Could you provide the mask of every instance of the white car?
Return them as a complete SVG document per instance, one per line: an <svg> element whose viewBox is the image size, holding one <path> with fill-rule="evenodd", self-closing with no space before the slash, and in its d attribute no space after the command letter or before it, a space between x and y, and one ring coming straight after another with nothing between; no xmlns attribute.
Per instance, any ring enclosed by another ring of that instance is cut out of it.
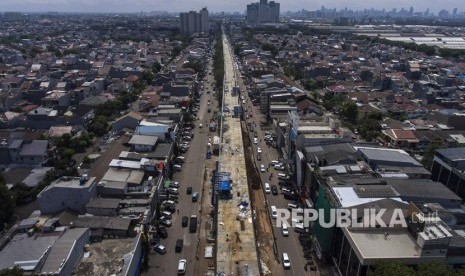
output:
<svg viewBox="0 0 465 276"><path fill-rule="evenodd" d="M186 273L187 263L188 262L184 259L180 259L182 260L179 260L178 265L178 270L177 268L178 275L182 275Z"/></svg>
<svg viewBox="0 0 465 276"><path fill-rule="evenodd" d="M270 194L271 192L271 188L269 183L265 183L264 188L265 186L265 193Z"/></svg>
<svg viewBox="0 0 465 276"><path fill-rule="evenodd" d="M264 173L266 170L264 165L262 163L260 166L260 172Z"/></svg>
<svg viewBox="0 0 465 276"><path fill-rule="evenodd" d="M258 144L258 139L256 138L254 138L254 144Z"/></svg>
<svg viewBox="0 0 465 276"><path fill-rule="evenodd" d="M203 126L200 122L199 127L200 128L204 127Z"/></svg>
<svg viewBox="0 0 465 276"><path fill-rule="evenodd" d="M286 223L283 223L281 227L282 229L282 235L284 236L288 236L289 234L289 232L288 227Z"/></svg>
<svg viewBox="0 0 465 276"><path fill-rule="evenodd" d="M261 153L262 151L260 147L257 147L257 153Z"/></svg>
<svg viewBox="0 0 465 276"><path fill-rule="evenodd" d="M282 261L284 269L290 269L291 265L289 257L287 253L283 253L282 256Z"/></svg>

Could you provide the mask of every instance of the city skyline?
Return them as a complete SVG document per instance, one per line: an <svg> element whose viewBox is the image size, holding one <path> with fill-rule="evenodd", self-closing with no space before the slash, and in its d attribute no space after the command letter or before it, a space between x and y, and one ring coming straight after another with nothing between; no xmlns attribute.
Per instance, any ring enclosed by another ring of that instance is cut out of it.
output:
<svg viewBox="0 0 465 276"><path fill-rule="evenodd" d="M208 1L193 0L186 3L180 0L173 0L169 1L163 0L154 1L148 0L133 0L129 7L127 1L119 0L104 0L100 1L86 0L75 1L63 0L24 0L20 2L12 0L5 0L0 3L0 12L10 11L29 12L45 12L49 11L58 12L79 12L90 13L95 12L122 13L126 13L158 11L179 12L190 10L197 10L203 7L207 7L210 12L219 12L223 11L244 13L248 4L253 3L258 1L243 0L233 1L222 0ZM389 11L395 8L398 10L403 8L408 9L412 6L415 11L424 11L428 9L432 12L436 13L442 9L451 10L458 7L458 12L465 12L455 0L442 0L440 8L434 0L414 0L406 2L402 0L392 0L387 6L385 1L379 0L371 1L368 7L365 1L352 2L348 6L346 1L338 0L318 0L310 2L303 0L291 0L281 3L281 12L292 11L297 11L302 9L309 10L318 10L323 6L329 9L342 9L346 8L356 10L371 9L371 8Z"/></svg>

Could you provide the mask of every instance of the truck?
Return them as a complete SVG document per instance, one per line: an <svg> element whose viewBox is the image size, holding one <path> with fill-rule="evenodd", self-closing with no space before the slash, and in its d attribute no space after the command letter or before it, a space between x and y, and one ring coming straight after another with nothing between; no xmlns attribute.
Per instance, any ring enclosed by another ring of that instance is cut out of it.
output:
<svg viewBox="0 0 465 276"><path fill-rule="evenodd" d="M216 136L214 136L213 143L213 154L215 155L219 155L220 148L220 144L221 140L220 137Z"/></svg>
<svg viewBox="0 0 465 276"><path fill-rule="evenodd" d="M197 216L195 215L191 215L190 217L189 232L192 233L196 233L197 229Z"/></svg>

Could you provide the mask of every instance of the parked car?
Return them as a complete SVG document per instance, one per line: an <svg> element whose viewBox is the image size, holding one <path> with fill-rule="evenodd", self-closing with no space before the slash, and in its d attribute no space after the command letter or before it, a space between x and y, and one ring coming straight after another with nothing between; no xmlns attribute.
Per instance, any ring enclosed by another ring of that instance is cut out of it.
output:
<svg viewBox="0 0 465 276"><path fill-rule="evenodd" d="M159 219L159 223L164 226L169 227L171 227L172 223L171 221L163 216Z"/></svg>
<svg viewBox="0 0 465 276"><path fill-rule="evenodd" d="M170 194L175 194L175 195L179 194L179 190L176 188L169 188L168 191Z"/></svg>
<svg viewBox="0 0 465 276"><path fill-rule="evenodd" d="M192 187L187 187L186 192L188 193L186 194L191 194L192 192Z"/></svg>
<svg viewBox="0 0 465 276"><path fill-rule="evenodd" d="M257 153L261 153L262 151L260 147L257 147Z"/></svg>
<svg viewBox="0 0 465 276"><path fill-rule="evenodd" d="M289 180L290 178L290 176L286 174L282 173L278 173L278 179L283 180Z"/></svg>
<svg viewBox="0 0 465 276"><path fill-rule="evenodd" d="M170 188L179 188L180 184L179 186L179 182L173 181L171 181L170 184Z"/></svg>
<svg viewBox="0 0 465 276"><path fill-rule="evenodd" d="M257 161L261 161L261 154L257 154Z"/></svg>
<svg viewBox="0 0 465 276"><path fill-rule="evenodd" d="M162 255L164 255L167 251L165 247L166 246L160 245L162 244L158 244L154 246L154 251Z"/></svg>
<svg viewBox="0 0 465 276"><path fill-rule="evenodd" d="M158 226L157 231L158 236L164 239L168 237L168 233L165 227L159 227Z"/></svg>
<svg viewBox="0 0 465 276"><path fill-rule="evenodd" d="M275 170L284 171L285 169L284 165L280 164L276 165L274 165L274 168Z"/></svg>
<svg viewBox="0 0 465 276"><path fill-rule="evenodd" d="M265 166L262 164L260 164L260 172L264 173L265 172L266 172Z"/></svg>
<svg viewBox="0 0 465 276"><path fill-rule="evenodd" d="M253 141L254 144L258 144L258 138L254 138Z"/></svg>

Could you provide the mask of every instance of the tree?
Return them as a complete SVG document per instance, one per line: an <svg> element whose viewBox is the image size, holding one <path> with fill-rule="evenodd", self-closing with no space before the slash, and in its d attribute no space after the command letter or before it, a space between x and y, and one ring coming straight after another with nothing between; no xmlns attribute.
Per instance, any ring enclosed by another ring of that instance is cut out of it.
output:
<svg viewBox="0 0 465 276"><path fill-rule="evenodd" d="M378 120L372 119L365 119L360 122L358 130L362 138L368 141L371 141L377 137L381 132L382 127L381 126Z"/></svg>
<svg viewBox="0 0 465 276"><path fill-rule="evenodd" d="M352 123L356 123L358 118L358 108L357 104L351 101L347 101L343 103L341 107L340 113L343 118Z"/></svg>
<svg viewBox="0 0 465 276"><path fill-rule="evenodd" d="M14 210L15 204L14 198L12 192L6 187L5 182L3 178L4 177L0 175L0 230L1 232L4 228L5 224L7 224L10 220Z"/></svg>
<svg viewBox="0 0 465 276"><path fill-rule="evenodd" d="M0 270L0 276L22 276L23 274L23 270L17 266L15 266L15 267L7 269Z"/></svg>
<svg viewBox="0 0 465 276"><path fill-rule="evenodd" d="M435 157L435 151L441 146L437 143L433 142L428 145L424 152L423 157L421 161L422 165L429 170L431 169L433 161L434 155Z"/></svg>
<svg viewBox="0 0 465 276"><path fill-rule="evenodd" d="M449 276L456 275L454 271L443 263L432 262L430 263L426 263L418 265L416 269L416 275L421 276L434 276L438 275Z"/></svg>
<svg viewBox="0 0 465 276"><path fill-rule="evenodd" d="M369 276L415 276L415 274L414 270L406 265L399 262L395 262L387 261L385 262L380 262L378 263L373 267L371 269L367 274Z"/></svg>

